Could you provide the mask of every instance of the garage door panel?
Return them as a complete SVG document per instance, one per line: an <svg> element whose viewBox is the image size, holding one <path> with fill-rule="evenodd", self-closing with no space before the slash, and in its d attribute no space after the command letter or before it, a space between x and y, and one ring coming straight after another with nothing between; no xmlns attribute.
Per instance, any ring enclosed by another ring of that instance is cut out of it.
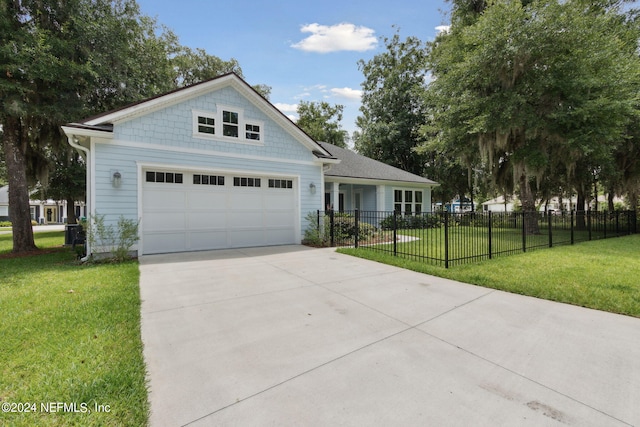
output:
<svg viewBox="0 0 640 427"><path fill-rule="evenodd" d="M274 245L287 244L295 239L295 235L293 231L289 228L283 228L281 229L269 229L265 230L265 237L267 241Z"/></svg>
<svg viewBox="0 0 640 427"><path fill-rule="evenodd" d="M229 239L229 247L238 247L261 246L268 244L265 238L264 230L240 230L232 229L228 231Z"/></svg>
<svg viewBox="0 0 640 427"><path fill-rule="evenodd" d="M255 210L249 211L236 211L229 217L228 222L229 227L240 227L259 228L263 228L263 212Z"/></svg>
<svg viewBox="0 0 640 427"><path fill-rule="evenodd" d="M166 231L171 230L183 232L186 228L185 217L185 212L163 212L153 211L153 212L144 212L144 227L146 231Z"/></svg>
<svg viewBox="0 0 640 427"><path fill-rule="evenodd" d="M264 200L264 209L285 209L289 210L294 208L295 203L291 193L290 192L282 193L278 191L275 191L267 195Z"/></svg>
<svg viewBox="0 0 640 427"><path fill-rule="evenodd" d="M262 208L262 195L260 191L256 191L248 192L242 191L237 194L233 193L229 195L229 201L227 206L231 210L250 210L258 208Z"/></svg>
<svg viewBox="0 0 640 427"><path fill-rule="evenodd" d="M226 202L227 194L216 188L214 191L198 191L190 192L188 196L188 207L191 209L218 209L222 211L226 211Z"/></svg>
<svg viewBox="0 0 640 427"><path fill-rule="evenodd" d="M188 248L186 242L187 237L184 232L177 232L173 233L168 232L147 234L145 234L144 247L153 248L152 251L147 252L145 249L145 253L160 253L179 252L186 251Z"/></svg>
<svg viewBox="0 0 640 427"><path fill-rule="evenodd" d="M220 249L228 247L227 236L227 230L219 230L217 231L203 231L195 233L189 233L190 239L190 250L197 250Z"/></svg>
<svg viewBox="0 0 640 427"><path fill-rule="evenodd" d="M143 206L147 209L167 209L165 208L179 209L183 210L186 206L186 198L185 194L182 190L176 191L157 189L149 189L145 188L143 192Z"/></svg>
<svg viewBox="0 0 640 427"><path fill-rule="evenodd" d="M291 220L292 220L290 211L270 211L264 213L264 218L265 224L269 224L269 227L275 226L276 227L280 227L291 228Z"/></svg>
<svg viewBox="0 0 640 427"><path fill-rule="evenodd" d="M223 211L216 211L212 212L202 211L196 212L188 212L188 228L192 230L197 229L204 230L208 229L225 228L227 213Z"/></svg>
<svg viewBox="0 0 640 427"><path fill-rule="evenodd" d="M143 183L142 194L142 213L143 217L142 246L144 254L286 244L296 243L296 217L299 213L296 200L297 192L293 189L267 187L268 178L262 178L263 187L246 187L234 186L234 177L226 174L225 185L211 185L193 184L192 173L177 170L173 173L184 173L183 183Z"/></svg>

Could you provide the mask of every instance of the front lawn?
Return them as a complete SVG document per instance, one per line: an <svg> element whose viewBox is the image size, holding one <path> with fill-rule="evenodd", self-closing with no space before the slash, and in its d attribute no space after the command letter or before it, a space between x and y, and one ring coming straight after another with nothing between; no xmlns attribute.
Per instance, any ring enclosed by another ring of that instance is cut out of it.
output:
<svg viewBox="0 0 640 427"><path fill-rule="evenodd" d="M0 399L3 410L0 414L0 425L23 426L53 426L66 425L89 426L145 426L149 417L140 327L139 272L136 261L117 264L79 265L70 249L61 249L65 232L36 233L36 245L49 253L25 257L13 257L7 254L11 249L11 235L0 235L0 312L2 316L0 327Z"/></svg>
<svg viewBox="0 0 640 427"><path fill-rule="evenodd" d="M562 246L510 256L501 257L481 262L458 265L448 269L419 261L411 260L365 247L357 249L343 248L337 251L425 273L482 286L611 312L640 317L640 234L624 237L580 243L570 246Z"/></svg>

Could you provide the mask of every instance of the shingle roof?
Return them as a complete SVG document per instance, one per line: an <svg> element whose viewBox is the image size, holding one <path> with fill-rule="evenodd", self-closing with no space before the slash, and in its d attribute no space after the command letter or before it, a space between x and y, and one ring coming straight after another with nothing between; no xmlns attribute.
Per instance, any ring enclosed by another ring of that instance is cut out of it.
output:
<svg viewBox="0 0 640 427"><path fill-rule="evenodd" d="M405 182L439 185L434 181L408 172L356 153L350 150L346 149L324 142L318 142L322 147L341 161L339 164L334 164L328 172L325 172L325 176L332 177L354 178L365 179Z"/></svg>

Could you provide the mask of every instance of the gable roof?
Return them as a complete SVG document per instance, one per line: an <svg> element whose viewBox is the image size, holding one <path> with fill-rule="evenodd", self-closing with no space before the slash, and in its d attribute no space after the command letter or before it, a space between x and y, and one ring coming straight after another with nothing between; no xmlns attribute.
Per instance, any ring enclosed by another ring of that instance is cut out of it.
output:
<svg viewBox="0 0 640 427"><path fill-rule="evenodd" d="M325 160L329 163L336 162L334 158L319 144L252 87L235 73L231 72L188 86L133 103L126 106L85 119L80 122L72 123L63 126L63 130L79 135L93 136L101 134L113 134L113 125L133 119L201 95L231 86L245 97L270 118L315 154L319 158Z"/></svg>
<svg viewBox="0 0 640 427"><path fill-rule="evenodd" d="M320 145L340 160L340 164L334 164L329 171L325 172L325 176L332 177L389 181L424 184L436 186L440 184L427 178L419 176L381 162L356 153L350 150L346 149L324 142L319 142Z"/></svg>

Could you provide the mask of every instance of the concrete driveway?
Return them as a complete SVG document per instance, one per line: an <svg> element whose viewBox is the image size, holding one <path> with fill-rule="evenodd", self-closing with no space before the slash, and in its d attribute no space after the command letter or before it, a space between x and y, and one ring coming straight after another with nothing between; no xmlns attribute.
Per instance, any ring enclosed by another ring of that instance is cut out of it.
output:
<svg viewBox="0 0 640 427"><path fill-rule="evenodd" d="M283 246L141 257L142 336L150 383L151 426L495 426L558 425L597 426L640 425L640 319L586 309L459 283L335 253L330 249Z"/></svg>

